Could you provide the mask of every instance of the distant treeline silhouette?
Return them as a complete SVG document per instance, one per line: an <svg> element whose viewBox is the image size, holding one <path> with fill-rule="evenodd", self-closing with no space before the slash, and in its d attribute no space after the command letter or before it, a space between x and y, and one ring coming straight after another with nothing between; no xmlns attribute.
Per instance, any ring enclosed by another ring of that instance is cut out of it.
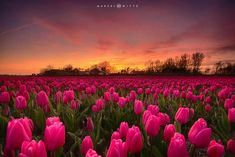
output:
<svg viewBox="0 0 235 157"><path fill-rule="evenodd" d="M183 54L174 58L169 58L164 61L156 60L154 61L150 60L146 62L146 68L141 70L137 68L135 69L128 67L121 70L115 73L115 67L111 66L111 64L107 61L102 62L93 65L87 69L75 68L71 65L68 65L63 68L59 69L49 65L44 69L37 75L48 76L65 76L88 75L201 75L205 74L210 75L235 75L235 63L226 62L220 61L216 63L212 69L208 68L204 69L204 71L201 70L201 67L204 60L205 56L202 52L196 52L191 55L189 54Z"/></svg>

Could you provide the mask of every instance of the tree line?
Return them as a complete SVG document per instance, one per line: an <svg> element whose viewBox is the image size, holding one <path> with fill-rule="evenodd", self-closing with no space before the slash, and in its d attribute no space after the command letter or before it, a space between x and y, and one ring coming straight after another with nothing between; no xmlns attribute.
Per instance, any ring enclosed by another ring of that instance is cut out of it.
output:
<svg viewBox="0 0 235 157"><path fill-rule="evenodd" d="M67 65L62 68L55 68L50 65L43 69L41 71L38 75L51 76L65 76L72 75L70 76L83 75L200 75L204 74L215 75L235 75L235 63L226 62L220 61L215 64L212 69L208 68L202 69L202 64L205 58L204 54L200 52L196 52L191 55L186 53L181 55L174 58L168 58L164 61L156 60L154 61L150 60L146 62L146 68L140 70L137 68L132 68L128 67L120 70L121 71L115 71L115 67L114 67L107 61L101 62L97 64L92 65L86 69L79 68L75 68L71 65Z"/></svg>

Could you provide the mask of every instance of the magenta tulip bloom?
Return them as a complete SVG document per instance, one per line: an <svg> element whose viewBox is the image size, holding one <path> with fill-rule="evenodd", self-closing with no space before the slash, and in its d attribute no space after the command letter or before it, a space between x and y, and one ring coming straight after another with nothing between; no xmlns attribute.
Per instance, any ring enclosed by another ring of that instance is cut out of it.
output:
<svg viewBox="0 0 235 157"><path fill-rule="evenodd" d="M145 125L150 115L152 115L152 114L149 110L145 110L142 117L142 123Z"/></svg>
<svg viewBox="0 0 235 157"><path fill-rule="evenodd" d="M134 111L136 115L140 115L141 114L143 109L143 105L142 101L138 100L135 100L134 105Z"/></svg>
<svg viewBox="0 0 235 157"><path fill-rule="evenodd" d="M63 103L66 104L72 101L73 99L74 101L74 91L72 90L66 90L68 91L64 91L63 98Z"/></svg>
<svg viewBox="0 0 235 157"><path fill-rule="evenodd" d="M70 108L74 110L75 110L79 109L80 105L79 101L76 100L72 100L70 103Z"/></svg>
<svg viewBox="0 0 235 157"><path fill-rule="evenodd" d="M8 104L10 101L10 96L8 92L2 92L0 95L0 103L4 104Z"/></svg>
<svg viewBox="0 0 235 157"><path fill-rule="evenodd" d="M148 110L152 113L150 114L157 115L159 113L159 109L157 105L148 105L147 110Z"/></svg>
<svg viewBox="0 0 235 157"><path fill-rule="evenodd" d="M144 128L148 136L157 136L159 132L160 128L160 118L154 115L150 115L148 118L148 119L145 124Z"/></svg>
<svg viewBox="0 0 235 157"><path fill-rule="evenodd" d="M171 139L174 135L176 131L175 128L176 127L172 124L168 124L170 125L166 125L164 129L164 141L166 142L170 142Z"/></svg>
<svg viewBox="0 0 235 157"><path fill-rule="evenodd" d="M235 108L230 108L228 111L228 119L230 123L235 123Z"/></svg>
<svg viewBox="0 0 235 157"><path fill-rule="evenodd" d="M25 97L21 96L17 96L16 99L15 105L17 109L22 110L26 108L27 107L27 103Z"/></svg>
<svg viewBox="0 0 235 157"><path fill-rule="evenodd" d="M21 147L21 151L19 155L19 157L47 157L47 154L46 149L44 144L45 143L40 140L38 143L34 140L30 141L32 142L24 141Z"/></svg>
<svg viewBox="0 0 235 157"><path fill-rule="evenodd" d="M86 154L85 157L100 157L102 156L98 155L96 151L92 149L89 149Z"/></svg>
<svg viewBox="0 0 235 157"><path fill-rule="evenodd" d="M111 136L111 140L109 141L112 141L114 139L120 139L121 137L119 132L118 131L114 131Z"/></svg>
<svg viewBox="0 0 235 157"><path fill-rule="evenodd" d="M168 153L167 151L168 157L189 157L189 153L188 153L186 145L185 138L182 134L178 133L175 133L173 137L171 138L170 143L168 147Z"/></svg>
<svg viewBox="0 0 235 157"><path fill-rule="evenodd" d="M65 128L62 122L57 122L58 119L56 118L51 122L47 122L47 124L51 123L51 125L47 125L44 132L44 140L46 147L46 149L50 151L54 151L61 147L65 144Z"/></svg>
<svg viewBox="0 0 235 157"><path fill-rule="evenodd" d="M126 138L127 132L128 134L129 127L127 122L121 122L119 129L119 131L121 138Z"/></svg>
<svg viewBox="0 0 235 157"><path fill-rule="evenodd" d="M211 137L212 129L207 127L207 122L202 118L201 118L197 120L190 129L188 133L188 137L191 143L195 145L195 147L199 148L203 148L207 147L210 141Z"/></svg>
<svg viewBox="0 0 235 157"><path fill-rule="evenodd" d="M120 108L124 108L126 104L126 98L122 97L119 97L118 104L120 107Z"/></svg>
<svg viewBox="0 0 235 157"><path fill-rule="evenodd" d="M121 139L113 139L110 144L109 148L107 152L106 157L127 157L127 146L125 142L123 143Z"/></svg>
<svg viewBox="0 0 235 157"><path fill-rule="evenodd" d="M143 146L143 142L142 135L138 127L134 126L131 127L133 128L129 128L126 139L127 147L128 145L128 150L133 154L138 153L142 150Z"/></svg>
<svg viewBox="0 0 235 157"><path fill-rule="evenodd" d="M187 108L181 107L180 107L176 113L175 117L175 121L176 120L182 124L186 124L190 119L190 109L186 107Z"/></svg>
<svg viewBox="0 0 235 157"><path fill-rule="evenodd" d="M14 119L8 122L7 131L6 141L6 145L7 149L14 150L20 149L23 142L26 141L31 141L32 137L33 123L31 119L25 118L22 118L18 119Z"/></svg>
<svg viewBox="0 0 235 157"><path fill-rule="evenodd" d="M54 100L56 104L61 103L62 103L63 95L61 91L57 91L59 92L56 92L54 99Z"/></svg>
<svg viewBox="0 0 235 157"><path fill-rule="evenodd" d="M207 104L205 107L206 112L210 112L211 111L211 107L210 104Z"/></svg>
<svg viewBox="0 0 235 157"><path fill-rule="evenodd" d="M233 154L235 154L235 140L231 139L230 138L227 142L227 151Z"/></svg>
<svg viewBox="0 0 235 157"><path fill-rule="evenodd" d="M224 155L224 147L223 145L218 143L214 140L212 140L209 145L207 151L207 156L210 157L223 157Z"/></svg>
<svg viewBox="0 0 235 157"><path fill-rule="evenodd" d="M87 123L86 127L88 131L93 131L94 127L94 125L91 117L88 117L87 119Z"/></svg>
<svg viewBox="0 0 235 157"><path fill-rule="evenodd" d="M233 99L226 99L224 104L224 108L227 108L228 109L233 107L234 106L234 102Z"/></svg>
<svg viewBox="0 0 235 157"><path fill-rule="evenodd" d="M47 95L44 91L40 91L37 95L36 97L36 101L37 105L41 107L45 112L49 112L50 110L49 104L49 100Z"/></svg>
<svg viewBox="0 0 235 157"><path fill-rule="evenodd" d="M93 149L93 144L92 140L90 136L86 136L83 140L81 146L81 151L84 156L85 156L87 152L89 149Z"/></svg>
<svg viewBox="0 0 235 157"><path fill-rule="evenodd" d="M51 117L47 118L46 122L46 126L49 126L55 124L53 123L57 123L61 122L59 117Z"/></svg>

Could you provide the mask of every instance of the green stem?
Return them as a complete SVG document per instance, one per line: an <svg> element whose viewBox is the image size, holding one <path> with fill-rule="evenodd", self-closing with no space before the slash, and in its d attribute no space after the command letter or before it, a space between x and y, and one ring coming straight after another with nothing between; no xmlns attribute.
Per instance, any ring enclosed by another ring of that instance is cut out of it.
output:
<svg viewBox="0 0 235 157"><path fill-rule="evenodd" d="M189 152L190 152L190 156L193 157L195 156L195 146L192 144L191 144Z"/></svg>

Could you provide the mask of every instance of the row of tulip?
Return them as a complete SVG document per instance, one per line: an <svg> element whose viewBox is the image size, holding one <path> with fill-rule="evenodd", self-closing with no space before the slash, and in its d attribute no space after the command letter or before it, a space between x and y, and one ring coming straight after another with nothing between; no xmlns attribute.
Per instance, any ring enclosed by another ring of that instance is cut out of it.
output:
<svg viewBox="0 0 235 157"><path fill-rule="evenodd" d="M97 157L101 156L114 157L126 157L130 155L141 156L164 156L173 157L206 156L212 157L233 156L235 153L235 106L234 108L235 97L234 78L198 77L194 78L186 77L179 77L175 79L168 77L159 78L153 77L99 77L95 78L91 77L82 78L70 77L52 78L48 77L23 77L17 78L0 78L0 113L1 133L0 144L2 151L2 155L11 157L15 156L24 157L42 157L49 156L53 157L62 156L74 156Z"/></svg>

